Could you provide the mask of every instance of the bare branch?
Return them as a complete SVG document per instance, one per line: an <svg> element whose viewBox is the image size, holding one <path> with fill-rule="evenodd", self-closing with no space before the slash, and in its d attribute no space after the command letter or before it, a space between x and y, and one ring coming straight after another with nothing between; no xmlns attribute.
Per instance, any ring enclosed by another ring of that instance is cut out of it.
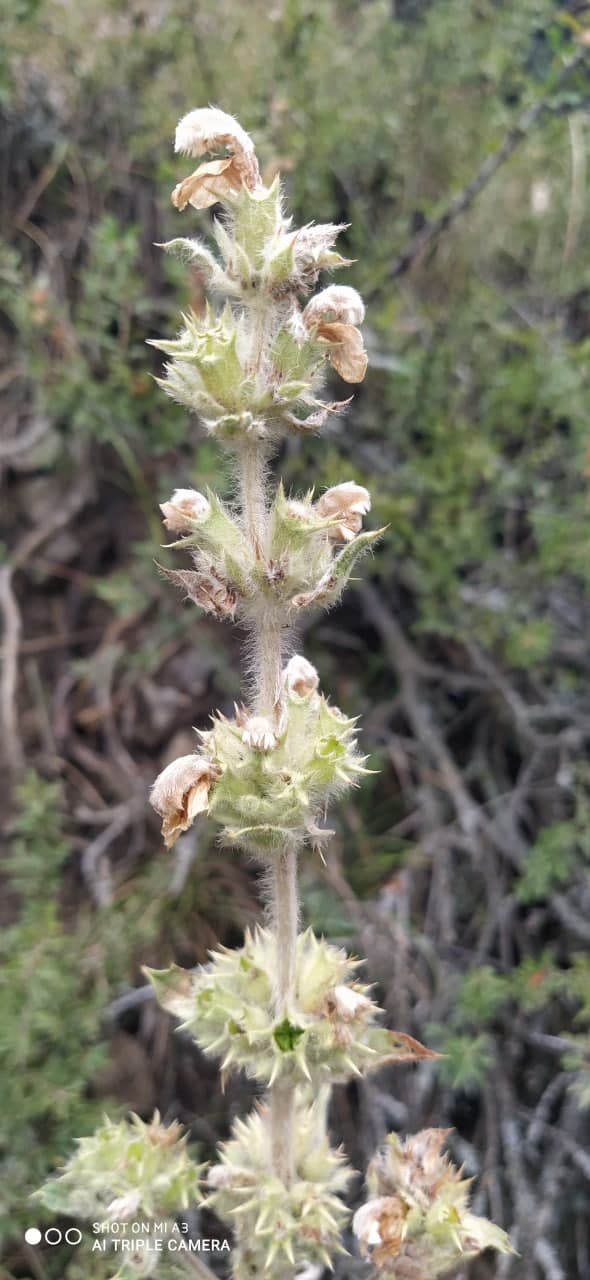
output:
<svg viewBox="0 0 590 1280"><path fill-rule="evenodd" d="M551 99L572 73L586 58L588 52L585 48L578 51L565 63L561 73L548 92L522 112L499 146L483 163L472 179L457 193L453 196L444 210L438 217L426 223L394 261L389 272L389 278L394 279L404 275L415 260L427 247L436 242L461 213L469 208L501 167L525 139L544 112L551 108Z"/></svg>

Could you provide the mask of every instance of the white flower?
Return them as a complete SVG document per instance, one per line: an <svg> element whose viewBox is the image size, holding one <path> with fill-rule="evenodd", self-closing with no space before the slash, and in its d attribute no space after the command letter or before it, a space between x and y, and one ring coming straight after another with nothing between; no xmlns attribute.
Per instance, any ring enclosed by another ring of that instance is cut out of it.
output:
<svg viewBox="0 0 590 1280"><path fill-rule="evenodd" d="M140 1204L141 1200L141 1191L138 1189L134 1189L115 1199L107 1206L106 1213L109 1220L116 1221L120 1221L129 1219L135 1215Z"/></svg>
<svg viewBox="0 0 590 1280"><path fill-rule="evenodd" d="M317 671L310 662L301 655L294 655L289 661L283 673L283 682L288 693L301 698L307 698L317 691L319 683L319 677Z"/></svg>
<svg viewBox="0 0 590 1280"><path fill-rule="evenodd" d="M191 530L193 521L203 521L210 513L210 505L206 497L198 491L191 489L175 489L170 501L160 504L165 527L172 532L186 532Z"/></svg>
<svg viewBox="0 0 590 1280"><path fill-rule="evenodd" d="M352 481L348 481L332 487L323 494L315 505L318 514L326 518L332 518L337 522L330 531L330 536L333 540L349 542L359 533L362 527L362 517L371 510L371 499L368 490Z"/></svg>
<svg viewBox="0 0 590 1280"><path fill-rule="evenodd" d="M364 994L345 984L340 984L327 994L326 1001L326 1011L331 1015L345 1022L354 1021L371 1013L374 1008L372 1001Z"/></svg>
<svg viewBox="0 0 590 1280"><path fill-rule="evenodd" d="M359 1241L360 1253L366 1257L370 1248L380 1245L382 1241L379 1226L381 1212L388 1207L388 1198L382 1197L367 1202L358 1209L354 1215L352 1224L353 1232Z"/></svg>
<svg viewBox="0 0 590 1280"><path fill-rule="evenodd" d="M162 831L166 848L171 847L181 833L189 828L197 815L207 810L209 792L218 775L218 771L210 762L197 754L191 754L179 758L167 766L154 782L150 795L150 803L163 820Z"/></svg>

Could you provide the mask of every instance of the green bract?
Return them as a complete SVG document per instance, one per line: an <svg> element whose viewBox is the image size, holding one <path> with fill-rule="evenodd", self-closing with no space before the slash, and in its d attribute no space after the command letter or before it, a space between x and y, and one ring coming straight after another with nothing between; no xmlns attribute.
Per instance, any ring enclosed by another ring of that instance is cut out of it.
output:
<svg viewBox="0 0 590 1280"><path fill-rule="evenodd" d="M235 1122L232 1139L221 1146L221 1163L209 1171L210 1192L205 1203L233 1224L236 1240L232 1260L235 1275L242 1280L282 1280L296 1260L300 1263L318 1262L330 1268L332 1252L345 1252L340 1243L341 1228L348 1212L338 1196L346 1187L351 1175L340 1152L331 1150L322 1128L322 1119L315 1107L298 1108L294 1151L295 1177L289 1188L271 1172L269 1112L263 1107L244 1121Z"/></svg>
<svg viewBox="0 0 590 1280"><path fill-rule="evenodd" d="M180 1020L182 1028L190 1031L202 1049L222 1059L221 1069L240 1068L266 1085L283 1080L318 1088L322 1083L343 1080L388 1062L428 1056L415 1042L375 1025L380 1010L354 976L359 963L308 930L297 939L295 1004L277 1017L272 1014L272 976L276 971L276 941L270 932L260 929L246 935L243 947L233 951L223 949L211 953L211 962L193 973L176 966L160 971L145 969L161 1006Z"/></svg>
<svg viewBox="0 0 590 1280"><path fill-rule="evenodd" d="M174 1219L180 1209L185 1209L201 1199L198 1187L200 1168L191 1161L186 1148L186 1140L178 1123L163 1127L157 1111L149 1124L134 1115L131 1120L118 1123L107 1120L92 1136L78 1139L78 1147L59 1176L48 1180L35 1195L52 1211L79 1218L117 1221L132 1218L155 1221Z"/></svg>
<svg viewBox="0 0 590 1280"><path fill-rule="evenodd" d="M364 771L364 758L355 751L355 720L348 718L317 692L310 697L286 696L282 723L277 730L278 743L271 751L249 747L247 740L247 723L242 715L231 721L217 715L210 731L202 732L201 754L219 770L219 777L209 796L208 815L223 826L223 840L252 852L266 854L288 846L296 848L309 839L317 816L332 797L353 784Z"/></svg>

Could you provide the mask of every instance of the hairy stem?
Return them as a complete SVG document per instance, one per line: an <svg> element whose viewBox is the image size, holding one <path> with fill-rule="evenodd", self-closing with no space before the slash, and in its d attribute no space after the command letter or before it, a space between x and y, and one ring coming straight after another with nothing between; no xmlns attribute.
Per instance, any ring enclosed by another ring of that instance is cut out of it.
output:
<svg viewBox="0 0 590 1280"><path fill-rule="evenodd" d="M271 921L276 940L277 969L274 978L274 1015L279 1019L290 1011L295 997L296 947L298 918L297 853L291 848L273 855L270 872L270 895ZM252 630L256 711L274 721L279 707L285 621L261 599L259 609L252 618ZM252 441L241 452L240 483L244 524L256 557L261 558L266 542L267 506L265 496L266 458L263 445L258 441ZM294 1177L295 1086L278 1082L271 1087L269 1100L271 1120L271 1157L273 1170L287 1186Z"/></svg>
<svg viewBox="0 0 590 1280"><path fill-rule="evenodd" d="M276 856L272 872L272 908L273 924L277 945L277 965L274 994L276 1016L280 1017L291 1009L295 993L295 969L298 911L297 880L297 854L291 850ZM270 1090L271 1130L271 1152L273 1169L286 1185L293 1181L294 1171L295 1085L276 1082Z"/></svg>
<svg viewBox="0 0 590 1280"><path fill-rule="evenodd" d="M240 451L240 492L245 532L253 548L256 559L261 560L263 553L265 534L265 494L266 454L259 440L245 442Z"/></svg>
<svg viewBox="0 0 590 1280"><path fill-rule="evenodd" d="M290 849L274 855L270 871L270 896L271 922L276 941L276 972L274 976L274 1015L280 1019L291 1010L295 995L296 949L298 914L297 871L297 856L294 850ZM277 1081L270 1089L271 1139L271 1156L273 1170L287 1186L293 1180L294 1171L295 1086ZM260 711L272 718L276 706L280 685L282 629L273 623L266 623L262 618L257 640L258 661L257 671Z"/></svg>
<svg viewBox="0 0 590 1280"><path fill-rule="evenodd" d="M286 628L280 619L272 617L258 618L252 627L252 644L255 657L256 709L259 714L266 716L272 721L276 721L280 702L281 675L283 663L283 648Z"/></svg>

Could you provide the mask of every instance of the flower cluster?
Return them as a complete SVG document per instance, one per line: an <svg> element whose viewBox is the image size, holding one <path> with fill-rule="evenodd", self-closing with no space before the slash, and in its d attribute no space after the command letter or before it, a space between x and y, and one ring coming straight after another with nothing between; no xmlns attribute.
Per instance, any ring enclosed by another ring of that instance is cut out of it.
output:
<svg viewBox="0 0 590 1280"><path fill-rule="evenodd" d="M306 842L319 849L332 833L323 826L327 803L368 771L356 745L356 723L323 697L315 668L300 654L285 662L289 632L304 609L335 604L359 557L382 533L362 530L372 503L368 491L352 479L299 497L267 487L267 466L274 447L287 432L311 432L345 404L323 402L319 392L328 364L350 385L362 381L368 364L362 334L364 302L353 288L331 284L315 293L321 272L348 265L333 247L342 228L331 223L294 228L284 213L279 179L265 185L251 138L232 117L214 107L186 114L177 127L176 151L199 158L198 167L177 185L171 198L176 209L223 207L212 228L218 252L197 239L178 238L163 246L198 270L216 302L199 315L187 314L177 339L154 342L168 360L159 383L167 394L200 416L205 429L230 451L239 491L231 503L192 488L178 488L161 508L164 525L192 567L161 571L202 609L220 619L236 619L250 635L256 656L251 707L236 706L233 719L218 713L199 735L199 749L170 763L154 782L151 795L167 848L203 813L219 824L223 840L265 861L272 908L271 928L246 935L241 949L216 951L201 969L146 971L162 1007L178 1018L206 1053L219 1057L224 1072L237 1067L269 1089L269 1103L237 1123L207 1179L206 1205L231 1222L235 1240L231 1263L233 1280L293 1280L302 1268L331 1267L347 1212L341 1198L351 1174L340 1152L331 1150L325 1128L328 1086L391 1062L415 1062L437 1056L409 1036L379 1026L380 1011L357 974L358 962L310 932L297 935L297 853ZM354 1218L361 1251L389 1280L429 1280L489 1244L508 1249L504 1234L469 1212L465 1185L440 1154L443 1134L429 1130L402 1144L394 1135L369 1168L369 1201ZM156 1115L152 1123L105 1124L39 1194L54 1211L113 1222L139 1216L143 1222L171 1221L178 1210L199 1200L200 1168L191 1163L177 1125L164 1129ZM140 1274L152 1274L158 1256L147 1254ZM129 1280L131 1263L124 1262L118 1277Z"/></svg>
<svg viewBox="0 0 590 1280"><path fill-rule="evenodd" d="M352 784L365 770L365 759L355 750L355 721L347 717L318 692L316 670L299 655L295 655L284 670L281 702L274 721L239 707L231 720L218 713L210 730L200 731L201 745L200 752L175 760L159 776L152 789L151 802L163 819L163 834L168 847L190 826L196 814L205 811L222 825L224 841L262 855L322 839L317 820L330 798Z"/></svg>
<svg viewBox="0 0 590 1280"><path fill-rule="evenodd" d="M461 1171L455 1170L441 1150L449 1130L429 1129L401 1141L395 1133L388 1137L386 1146L370 1163L366 1178L371 1199L355 1213L353 1227L362 1255L371 1260L377 1275L385 1280L432 1280L467 1262L489 1246L504 1252L512 1252L506 1233L485 1219L471 1213L468 1206L469 1181L462 1178Z"/></svg>
<svg viewBox="0 0 590 1280"><path fill-rule="evenodd" d="M351 1175L340 1152L331 1150L321 1128L321 1117L314 1106L299 1109L294 1155L295 1176L290 1186L286 1186L272 1171L269 1115L267 1107L261 1107L245 1121L235 1122L232 1139L221 1146L221 1162L210 1169L208 1177L209 1193L205 1203L234 1225L236 1240L232 1261L235 1275L242 1280L283 1280L295 1263L320 1263L331 1268L331 1254L344 1251L340 1242L340 1232L347 1212L339 1196L345 1190Z"/></svg>
<svg viewBox="0 0 590 1280"><path fill-rule="evenodd" d="M272 1016L272 976L277 967L276 940L271 932L260 929L246 935L241 949L212 951L211 962L193 973L176 966L160 971L145 969L161 1006L181 1021L181 1029L189 1030L203 1050L222 1059L221 1071L239 1068L265 1085L284 1080L318 1089L322 1084L341 1081L391 1062L408 1062L438 1056L407 1035L383 1029L376 1023L380 1010L368 995L368 988L354 978L359 963L308 930L297 938L295 998L292 1006Z"/></svg>
<svg viewBox="0 0 590 1280"><path fill-rule="evenodd" d="M371 508L369 491L351 480L330 488L314 501L313 491L299 499L287 498L280 484L270 511L266 536L253 550L239 519L233 516L215 494L186 489L176 490L170 500L161 505L165 527L181 537L167 547L188 550L195 568L176 570L162 569L163 574L203 610L222 619L233 619L237 611L247 617L254 602L263 597L266 607L294 619L308 606L328 607L338 600L357 560L381 536L382 530L362 532L363 517Z"/></svg>
<svg viewBox="0 0 590 1280"><path fill-rule="evenodd" d="M190 1159L181 1127L176 1122L164 1127L157 1111L151 1122L145 1123L137 1116L117 1124L108 1120L90 1137L79 1139L77 1148L58 1177L48 1180L35 1195L52 1211L84 1219L116 1222L137 1218L147 1221L173 1222L178 1212L200 1201L199 1180L200 1168Z"/></svg>
<svg viewBox="0 0 590 1280"><path fill-rule="evenodd" d="M330 224L293 229L284 214L279 180L264 186L251 139L231 117L213 108L189 113L177 126L176 149L190 155L223 154L206 162L174 189L172 201L181 210L189 203L200 209L221 202L226 217L214 227L219 257L198 241L178 237L164 247L198 267L212 290L228 300L218 316L208 308L203 318L187 315L177 341L153 341L169 359L161 385L169 395L199 415L208 431L232 446L249 436L261 440L276 440L285 430L314 431L340 404L322 402L317 395L327 359L348 384L363 380L368 364L360 328L365 313L361 297L350 287L329 286L302 307L302 301L316 284L320 271L348 264L332 247L341 227Z"/></svg>

